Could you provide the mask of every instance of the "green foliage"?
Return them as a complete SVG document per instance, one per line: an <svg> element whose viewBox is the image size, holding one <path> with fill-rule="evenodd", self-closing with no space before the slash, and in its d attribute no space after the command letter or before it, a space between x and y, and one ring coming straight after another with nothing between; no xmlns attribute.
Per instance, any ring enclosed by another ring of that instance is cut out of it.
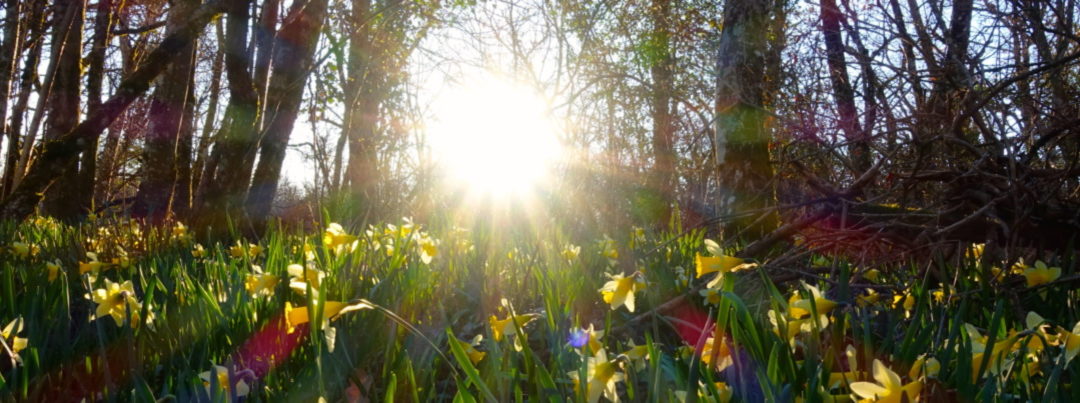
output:
<svg viewBox="0 0 1080 403"><path fill-rule="evenodd" d="M40 400L58 393L142 401L163 398L229 400L240 397L260 401L366 398L389 401L576 401L616 397L637 401L703 400L786 401L797 397L812 401L854 396L850 385L859 382L881 383L870 374L877 360L909 386L918 381L923 401L970 395L982 400L1077 400L1080 369L1067 355L1077 314L1078 291L1067 280L1026 288L1021 267L986 277L974 258L934 264L948 284L941 284L918 264L879 267L874 281L864 280L867 270L832 256L831 272L814 277L814 283L773 284L769 265L732 272L711 284L720 298L713 303L701 291L715 274L694 278L696 256L728 253L718 245L706 247L702 230L660 234L634 228L611 233L562 232L557 225L531 231L481 224L465 229L444 222L426 226L408 221L365 227L327 225L320 234L271 229L263 239L197 246L183 227L147 228L125 221L101 221L72 228L40 217L21 226L3 225L0 263L0 326L23 317L23 329L4 336L5 347L27 339L17 362L8 352L0 353L0 399ZM132 282L134 295L121 294L122 320L96 314L101 303L92 297L108 283ZM1066 280L1076 272L1073 260L1051 260ZM939 361L941 370L915 372L916 362ZM621 293L636 296L634 312L626 303L612 310ZM1027 311L1036 311L1046 322L1028 323ZM1001 344L1001 354L980 354ZM60 267L51 281L48 263Z"/></svg>

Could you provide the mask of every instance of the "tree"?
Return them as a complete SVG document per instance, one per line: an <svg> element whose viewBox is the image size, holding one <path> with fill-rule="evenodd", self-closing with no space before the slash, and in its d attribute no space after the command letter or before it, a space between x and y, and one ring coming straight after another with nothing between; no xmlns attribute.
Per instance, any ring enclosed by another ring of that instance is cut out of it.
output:
<svg viewBox="0 0 1080 403"><path fill-rule="evenodd" d="M168 217L174 202L174 195L178 196L179 188L190 187L190 177L185 181L178 176L180 166L190 167L190 141L193 119L194 89L193 76L196 41L192 41L185 48L180 49L175 61L168 66L165 73L158 82L150 99L150 124L146 133L143 149L142 179L135 197L132 213L135 217L145 218L152 222L160 222ZM166 35L174 33L189 19L198 6L199 0L176 0L168 14ZM175 204L185 212L189 201L178 197ZM187 161L180 161L182 155L187 155ZM186 197L191 192L183 192Z"/></svg>
<svg viewBox="0 0 1080 403"><path fill-rule="evenodd" d="M194 13L181 29L168 36L148 55L143 63L119 84L114 94L93 113L69 131L52 140L43 143L38 157L29 168L26 175L10 195L0 203L0 219L21 220L30 215L46 190L78 160L80 153L86 151L92 140L96 138L133 102L148 90L152 81L163 72L179 51L193 41L212 18L221 12L221 3L212 2L204 5Z"/></svg>
<svg viewBox="0 0 1080 403"><path fill-rule="evenodd" d="M729 213L745 214L747 217L734 221L734 227L753 240L778 226L778 214L771 208L775 203L773 167L770 162L769 146L771 139L768 122L771 113L767 110L766 65L772 3L767 0L729 0L724 6L724 18L720 36L717 63L718 96L716 102L716 156L718 172L724 194L721 202Z"/></svg>
<svg viewBox="0 0 1080 403"><path fill-rule="evenodd" d="M327 0L311 0L305 3L297 3L291 8L277 37L273 58L273 72L268 89L266 125L261 136L260 159L247 200L249 217L256 223L262 223L269 213L277 191L289 138L299 111L308 75L312 71L316 47L326 14Z"/></svg>

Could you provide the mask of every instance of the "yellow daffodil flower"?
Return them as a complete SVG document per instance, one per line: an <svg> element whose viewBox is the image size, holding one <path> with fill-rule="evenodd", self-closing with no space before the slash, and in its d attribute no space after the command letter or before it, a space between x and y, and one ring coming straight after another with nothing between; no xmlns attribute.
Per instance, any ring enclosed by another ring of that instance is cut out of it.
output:
<svg viewBox="0 0 1080 403"><path fill-rule="evenodd" d="M59 274L61 268L61 264L58 258L51 262L46 262L47 277L49 282L54 282L57 278Z"/></svg>
<svg viewBox="0 0 1080 403"><path fill-rule="evenodd" d="M262 253L262 247L255 244L249 243L246 247L238 240L235 245L231 246L229 250L230 255L234 258L254 258Z"/></svg>
<svg viewBox="0 0 1080 403"><path fill-rule="evenodd" d="M474 347L481 343L484 335L478 334L469 342L453 337L450 341L459 343L459 345L466 353L470 361L475 365L485 358L486 352L479 351Z"/></svg>
<svg viewBox="0 0 1080 403"><path fill-rule="evenodd" d="M620 363L617 361L608 361L606 354L602 349L593 356L588 358L586 376L587 380L586 387L587 402L591 403L595 403L599 401L602 396L613 402L619 402L619 398L615 384L624 380L624 376L620 371ZM579 390L580 381L578 371L574 371L569 373L575 384L575 390Z"/></svg>
<svg viewBox="0 0 1080 403"><path fill-rule="evenodd" d="M649 358L649 352L648 345L636 345L632 339L628 341L629 349L623 353L630 361L633 365L635 370L639 370L644 369L645 363Z"/></svg>
<svg viewBox="0 0 1080 403"><path fill-rule="evenodd" d="M439 251L438 246L438 241L424 234L418 241L418 243L421 261L425 264L430 264L434 257L438 255Z"/></svg>
<svg viewBox="0 0 1080 403"><path fill-rule="evenodd" d="M905 385L901 381L899 375L888 368L879 360L875 359L873 363L873 375L877 383L867 382L855 382L851 384L850 388L854 395L862 398L859 402L881 402L898 403L906 401L913 402L917 400L922 388L922 382L917 380Z"/></svg>
<svg viewBox="0 0 1080 403"><path fill-rule="evenodd" d="M339 223L330 223L324 232L323 239L323 244L329 249L335 253L339 254L354 251L358 244L358 237L347 233Z"/></svg>
<svg viewBox="0 0 1080 403"><path fill-rule="evenodd" d="M745 260L740 258L722 255L716 256L704 256L697 253L695 260L697 279L707 274L716 272L723 273L739 271L753 267L746 264Z"/></svg>
<svg viewBox="0 0 1080 403"><path fill-rule="evenodd" d="M629 312L635 312L635 292L643 289L645 285L643 281L639 280L637 275L625 276L621 274L609 275L610 279L600 290L604 301L610 305L613 310L625 305Z"/></svg>
<svg viewBox="0 0 1080 403"><path fill-rule="evenodd" d="M1071 332L1063 328L1059 327L1057 332L1060 344L1062 344L1065 350L1066 362L1070 361L1080 353L1080 322L1077 322L1074 326Z"/></svg>
<svg viewBox="0 0 1080 403"><path fill-rule="evenodd" d="M619 253L616 246L616 242L605 235L605 238L599 242L602 252L601 252L604 257L608 258L609 262L609 265L615 265L619 257Z"/></svg>
<svg viewBox="0 0 1080 403"><path fill-rule="evenodd" d="M26 258L36 256L40 250L39 246L22 242L13 242L9 247L12 254L20 258Z"/></svg>
<svg viewBox="0 0 1080 403"><path fill-rule="evenodd" d="M1040 260L1036 262L1034 267L1026 267L1023 272L1028 287L1032 287L1053 282L1061 276L1061 267L1049 267L1043 262Z"/></svg>
<svg viewBox="0 0 1080 403"><path fill-rule="evenodd" d="M289 287L301 295L306 295L309 284L315 297L320 288L321 282L325 278L325 273L312 267L308 267L298 264L290 264L287 268L287 272L290 277Z"/></svg>
<svg viewBox="0 0 1080 403"><path fill-rule="evenodd" d="M510 317L500 320L493 315L489 319L489 323L491 327L494 340L497 342L501 341L508 335L512 336L516 334L515 328L522 328L538 316L534 314L524 314Z"/></svg>
<svg viewBox="0 0 1080 403"><path fill-rule="evenodd" d="M264 274L259 266L253 265L252 267L253 273L246 276L245 283L245 288L252 297L259 295L268 296L273 294L275 287L279 281L279 277L269 274Z"/></svg>
<svg viewBox="0 0 1080 403"><path fill-rule="evenodd" d="M714 337L709 337L706 340L702 349L701 356L702 362L710 366L717 372L722 371L733 364L733 360L729 344L726 342L726 338L722 337L718 343Z"/></svg>
<svg viewBox="0 0 1080 403"><path fill-rule="evenodd" d="M836 307L837 303L824 297L822 292L816 287L805 283L805 288L811 292L811 298L803 298L796 294L789 299L789 314L792 319L799 319L811 315L812 308L816 308L817 314L826 314Z"/></svg>
<svg viewBox="0 0 1080 403"><path fill-rule="evenodd" d="M847 371L843 372L830 372L827 384L828 389L836 389L847 386L861 379L865 379L867 375L865 371Z"/></svg>
<svg viewBox="0 0 1080 403"><path fill-rule="evenodd" d="M708 288L700 291L699 292L700 295L705 298L706 303L716 306L721 302L721 289L717 288Z"/></svg>
<svg viewBox="0 0 1080 403"><path fill-rule="evenodd" d="M893 309L902 308L905 312L905 317L910 317L912 309L915 307L916 300L914 296L910 293L903 294L897 294L893 296Z"/></svg>
<svg viewBox="0 0 1080 403"><path fill-rule="evenodd" d="M250 388L244 380L238 379L234 382L230 382L228 369L226 367L215 365L213 371L205 371L199 374L199 377L202 381L208 395L214 395L210 388L212 384L211 379L215 378L217 386L227 395L232 395L233 391L233 386L235 386L235 396L240 397L247 396L250 392Z"/></svg>
<svg viewBox="0 0 1080 403"><path fill-rule="evenodd" d="M111 315L118 325L122 325L129 310L130 310L132 326L137 326L140 321L140 316L142 309L142 305L135 296L134 286L130 280L117 284L105 278L105 288L95 290L92 295L92 299L97 305L95 313L98 318ZM147 319L149 323L153 318L152 312Z"/></svg>
<svg viewBox="0 0 1080 403"><path fill-rule="evenodd" d="M872 306L876 304L880 301L880 295L873 289L867 289L865 295L860 295L856 297L856 302L858 306L863 307L867 307Z"/></svg>
<svg viewBox="0 0 1080 403"><path fill-rule="evenodd" d="M7 353L11 354L10 358L17 363L21 361L18 353L28 346L28 339L21 337L17 335L22 332L24 327L24 321L22 317L17 317L6 325L0 332L0 340L4 345L0 350L0 354Z"/></svg>
<svg viewBox="0 0 1080 403"><path fill-rule="evenodd" d="M571 244L566 244L562 252L561 253L564 259L568 261L573 261L577 259L581 251L581 247Z"/></svg>
<svg viewBox="0 0 1080 403"><path fill-rule="evenodd" d="M864 278L872 282L877 283L880 279L881 272L877 269L870 269L863 273L863 278Z"/></svg>
<svg viewBox="0 0 1080 403"><path fill-rule="evenodd" d="M1003 340L995 342L990 352L988 372L995 375L1000 373L1002 369L1012 360L1007 357L1014 349L1016 342L1016 338L1015 331ZM965 324L965 328L971 341L972 349L972 382L978 380L978 375L982 372L982 362L985 356L987 347L986 344L989 340L988 336L982 335L980 331L971 324Z"/></svg>
<svg viewBox="0 0 1080 403"><path fill-rule="evenodd" d="M824 330L830 323L828 316L824 314L818 314L816 322L813 317L808 317L801 319L788 319L789 315L785 315L769 309L767 316L773 328L773 332L785 340L790 344L794 345L795 342L794 337L800 333L809 333ZM786 333L781 333L781 323L786 327Z"/></svg>
<svg viewBox="0 0 1080 403"><path fill-rule="evenodd" d="M908 374L910 379L916 380L924 377L931 378L935 378L940 371L941 365L937 359L933 357L928 357L924 354L919 356L913 364Z"/></svg>
<svg viewBox="0 0 1080 403"><path fill-rule="evenodd" d="M365 309L371 309L374 307L366 301L351 302L329 301L324 301L323 305L321 329L327 329L330 321L336 319L342 315L349 312ZM293 307L290 302L286 302L285 311L285 317L288 330L288 333L292 333L296 326L310 322L311 319L308 307Z"/></svg>
<svg viewBox="0 0 1080 403"><path fill-rule="evenodd" d="M80 275L88 273L98 273L103 269L107 269L111 266L109 264L99 261L96 253L92 252L87 252L86 255L89 261L85 262L79 262L79 273Z"/></svg>
<svg viewBox="0 0 1080 403"><path fill-rule="evenodd" d="M970 248L966 252L966 256L971 259L976 260L981 259L982 255L985 248L984 242L979 244L972 244Z"/></svg>
<svg viewBox="0 0 1080 403"><path fill-rule="evenodd" d="M191 253L194 258L202 258L206 257L207 253L207 252L204 247L200 244L195 244L193 248Z"/></svg>

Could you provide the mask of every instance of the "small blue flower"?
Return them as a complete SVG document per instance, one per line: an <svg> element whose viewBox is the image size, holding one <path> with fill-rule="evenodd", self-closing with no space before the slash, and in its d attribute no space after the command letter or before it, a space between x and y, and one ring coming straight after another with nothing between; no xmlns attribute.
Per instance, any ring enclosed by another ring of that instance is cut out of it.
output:
<svg viewBox="0 0 1080 403"><path fill-rule="evenodd" d="M571 330L568 338L568 342L572 347L576 348L580 348L584 346L589 340L589 336L588 332L580 328L576 328Z"/></svg>

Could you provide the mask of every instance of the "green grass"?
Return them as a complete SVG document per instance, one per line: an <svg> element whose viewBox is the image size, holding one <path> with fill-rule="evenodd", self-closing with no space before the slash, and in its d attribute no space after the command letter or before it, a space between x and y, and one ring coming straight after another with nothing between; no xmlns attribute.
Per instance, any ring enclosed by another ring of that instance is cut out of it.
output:
<svg viewBox="0 0 1080 403"><path fill-rule="evenodd" d="M1019 274L993 275L973 259L932 261L935 275L922 263L880 266L876 283L860 278L865 269L836 258L812 257L831 266L825 274L807 278L828 300L816 300L798 280L774 285L772 274L809 265L809 261L776 268L770 264L728 275L718 283L719 303L709 305L696 290L712 276L694 279L695 254L707 254L702 230L654 233L629 229L569 230L552 224L459 227L448 222L425 225L403 222L345 229L344 246L335 250L324 243L324 233L270 230L263 239L240 241L260 246L257 254L229 253L234 244L205 244L205 256L195 256L192 236L168 229L150 229L117 220L70 227L39 217L21 225L0 225L0 281L0 325L21 316L28 346L19 352L20 362L0 351L0 400L35 400L76 396L113 401L173 399L229 401L240 388L224 389L217 377L199 378L216 364L226 367L225 382L243 381L252 392L242 399L253 401L338 401L362 397L374 401L582 401L590 395L573 380L591 378L587 358L598 351L571 346L570 333L590 325L607 333L598 340L616 380L608 395L631 401L716 400L728 395L740 401L850 400L850 381L874 381L868 374L831 385L830 373L854 370L869 374L876 359L899 375L903 383L921 381L921 400L1038 401L1080 401L1080 360L1065 361L1065 344L1057 342L1079 319L1075 259L1036 255L1062 271L1059 281L1029 289ZM87 296L106 282L131 281L143 312L123 311L121 324L109 316L94 318L97 305ZM599 291L613 274L639 274L648 284L636 294L636 311L609 308ZM339 300L358 309L344 313L311 309L311 321L289 330L283 319L286 307L333 306ZM513 314L533 314L537 318L495 342L489 320ZM971 368L995 368L988 353L976 362L973 348L1013 339L996 374ZM244 286L255 265L281 280L264 294L252 295ZM325 273L320 283L290 286L288 265L299 264ZM919 357L932 357L942 364L934 377L909 377L909 370ZM693 353L709 336L727 341L708 365ZM474 364L464 344L448 343L450 336L469 341L479 334L483 339L474 348L486 355ZM79 273L89 251L111 266L96 273ZM1024 320L1030 310L1047 319L1045 330L1029 329ZM807 310L825 315L823 319L798 321L795 299ZM868 287L877 290L881 301L869 305L856 302ZM613 240L618 257L604 256L605 235ZM46 264L58 261L60 274L51 282ZM646 314L680 297L684 302L672 309ZM700 337L686 327L716 324ZM1047 347L1031 352L1031 338L1044 338ZM976 340L964 324L974 325L988 340ZM910 310L892 298L911 294ZM645 359L630 353L632 343L648 353ZM566 256L567 244L582 247L576 256ZM423 251L433 244L437 252L427 263ZM934 291L945 288L949 297L936 300ZM772 325L769 310L784 319Z"/></svg>

